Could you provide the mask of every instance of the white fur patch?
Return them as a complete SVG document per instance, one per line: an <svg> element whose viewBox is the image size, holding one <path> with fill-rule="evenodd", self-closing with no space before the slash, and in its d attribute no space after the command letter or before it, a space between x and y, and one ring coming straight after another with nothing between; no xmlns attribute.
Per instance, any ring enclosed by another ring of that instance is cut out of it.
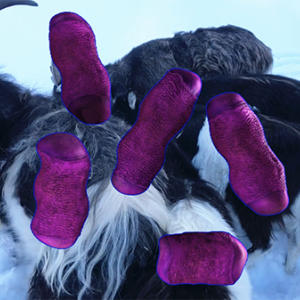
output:
<svg viewBox="0 0 300 300"><path fill-rule="evenodd" d="M2 192L3 199L6 204L5 209L7 209L7 215L15 232L17 233L18 237L21 241L21 246L19 247L22 253L18 253L20 257L28 258L29 260L37 262L37 257L42 248L42 244L36 239L31 230L30 226L31 220L26 216L24 211L20 204L20 199L14 196L17 176L19 172L24 161L24 156L26 156L26 152L23 152L16 157L14 162L7 173L7 177L4 184Z"/></svg>
<svg viewBox="0 0 300 300"><path fill-rule="evenodd" d="M206 202L202 202L195 200L180 200L176 205L172 207L171 212L171 220L168 227L167 232L170 234L181 233L187 231L225 231L235 236L234 232L230 225L224 220L219 212L214 208Z"/></svg>
<svg viewBox="0 0 300 300"><path fill-rule="evenodd" d="M128 99L129 107L133 110L135 109L136 105L136 96L134 92L132 91L131 90L128 94Z"/></svg>
<svg viewBox="0 0 300 300"><path fill-rule="evenodd" d="M198 170L200 178L209 182L215 186L219 191L222 197L225 197L225 191L227 186L229 182L229 169L228 165L226 161L220 154L216 149L211 139L208 120L206 116L202 129L201 129L199 133L198 138L198 144L199 150L193 159L192 163Z"/></svg>

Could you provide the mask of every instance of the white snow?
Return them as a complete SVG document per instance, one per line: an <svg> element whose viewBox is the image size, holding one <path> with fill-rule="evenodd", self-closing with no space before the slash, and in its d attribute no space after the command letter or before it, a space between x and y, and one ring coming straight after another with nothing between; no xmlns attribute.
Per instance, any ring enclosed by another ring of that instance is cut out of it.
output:
<svg viewBox="0 0 300 300"><path fill-rule="evenodd" d="M29 285L29 278L31 273L33 269L31 265L26 264L17 259L14 247L14 242L10 235L2 225L0 228L0 300L25 300Z"/></svg>

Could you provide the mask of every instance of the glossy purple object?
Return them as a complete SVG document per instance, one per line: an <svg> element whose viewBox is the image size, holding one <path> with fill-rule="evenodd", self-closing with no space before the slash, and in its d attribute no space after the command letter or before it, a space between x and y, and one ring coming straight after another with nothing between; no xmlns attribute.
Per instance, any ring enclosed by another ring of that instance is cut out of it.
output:
<svg viewBox="0 0 300 300"><path fill-rule="evenodd" d="M36 178L34 186L34 193L37 205L36 211L31 224L31 228L33 233L37 239L49 246L57 248L67 248L73 245L79 236L88 214L89 205L86 190L86 186L91 165L88 153L84 146L78 138L71 134L67 133L53 133L41 139L38 143L36 148L42 163L41 168Z"/></svg>
<svg viewBox="0 0 300 300"><path fill-rule="evenodd" d="M201 82L199 77L195 73L181 69L171 69L166 74L152 89L147 95L140 105L137 121L122 139L118 145L117 154L118 161L112 177L112 182L114 186L119 192L130 195L135 195L140 194L148 189L152 181L163 166L166 147L168 143L184 126L191 116L193 108L201 89Z"/></svg>
<svg viewBox="0 0 300 300"><path fill-rule="evenodd" d="M50 22L50 33L49 35L51 55L54 63L60 72L62 79L62 100L65 106L76 118L85 123L92 124L99 124L108 120L111 114L110 89L110 82L108 73L98 57L96 46L95 37L91 28L87 22L77 14L69 12L66 12L55 15Z"/></svg>
<svg viewBox="0 0 300 300"><path fill-rule="evenodd" d="M233 190L240 199L251 209L258 214L263 215L271 215L281 213L287 206L289 201L287 191L284 167L268 145L264 133L263 128L259 120L241 96L235 93L225 93L212 98L207 105L207 114L209 122L211 138L216 148L228 163L230 171L229 176L230 183Z"/></svg>
<svg viewBox="0 0 300 300"><path fill-rule="evenodd" d="M157 273L162 280L167 283L172 285L185 284L231 285L234 284L240 277L247 261L247 250L240 241L229 234L225 232L186 232L186 233L171 235L165 235L160 238L159 245L159 256L157 266Z"/></svg>

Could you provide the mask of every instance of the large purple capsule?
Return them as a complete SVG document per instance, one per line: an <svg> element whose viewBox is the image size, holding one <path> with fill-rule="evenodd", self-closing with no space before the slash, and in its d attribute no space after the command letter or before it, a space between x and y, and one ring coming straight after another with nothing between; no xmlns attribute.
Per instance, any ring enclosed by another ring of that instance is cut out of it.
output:
<svg viewBox="0 0 300 300"><path fill-rule="evenodd" d="M62 101L66 108L79 120L85 123L92 124L99 124L108 120L111 114L110 89L110 82L108 73L98 57L94 33L88 23L81 17L75 13L67 12L55 15L50 22L50 31L49 35L51 55L54 63L60 72L62 79Z"/></svg>
<svg viewBox="0 0 300 300"><path fill-rule="evenodd" d="M68 133L53 133L41 139L38 143L36 147L41 160L41 167L34 184L34 194L37 205L36 211L31 224L31 228L33 233L37 239L49 246L57 248L67 248L73 245L81 233L85 221L88 215L89 206L86 188L88 178L91 165L89 155L81 141L73 135Z"/></svg>
<svg viewBox="0 0 300 300"><path fill-rule="evenodd" d="M289 202L288 198L284 166L279 160L269 146L265 137L263 128L259 120L247 104L245 100L237 93L225 93L212 98L207 105L207 114L209 122L211 138L216 148L225 159L229 166L229 178L232 189L236 194L244 203L248 207L258 214L263 215L272 215L280 213L285 210Z"/></svg>
<svg viewBox="0 0 300 300"><path fill-rule="evenodd" d="M201 80L195 73L181 69L171 69L166 74L152 89L141 103L139 110L139 114L136 122L119 143L117 151L117 164L112 177L112 182L114 186L119 192L130 195L135 195L140 194L146 191L155 177L162 167L164 162L166 148L171 139L184 127L191 116L201 88Z"/></svg>
<svg viewBox="0 0 300 300"><path fill-rule="evenodd" d="M157 266L157 273L162 280L171 285L186 284L230 285L234 284L240 277L247 261L247 251L241 242L226 232L187 232L181 234L165 235L160 238L159 245L159 256Z"/></svg>

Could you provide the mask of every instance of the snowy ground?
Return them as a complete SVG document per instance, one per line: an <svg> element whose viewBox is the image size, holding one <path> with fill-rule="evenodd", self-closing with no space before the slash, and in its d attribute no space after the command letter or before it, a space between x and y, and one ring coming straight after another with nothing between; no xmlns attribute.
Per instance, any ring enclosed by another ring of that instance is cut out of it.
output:
<svg viewBox="0 0 300 300"><path fill-rule="evenodd" d="M278 231L275 236L276 236L272 250L266 254L263 258L257 260L254 266L249 271L254 290L253 296L253 300L300 300L300 258L298 262L298 268L299 272L295 275L289 276L285 274L283 265L285 258L287 246L287 240L284 232ZM29 275L32 269L29 265L24 265L15 258L12 240L5 230L0 224L0 300L24 300L28 286ZM290 55L292 54L278 55L274 54L274 62L273 73L290 77L300 80L300 54Z"/></svg>

